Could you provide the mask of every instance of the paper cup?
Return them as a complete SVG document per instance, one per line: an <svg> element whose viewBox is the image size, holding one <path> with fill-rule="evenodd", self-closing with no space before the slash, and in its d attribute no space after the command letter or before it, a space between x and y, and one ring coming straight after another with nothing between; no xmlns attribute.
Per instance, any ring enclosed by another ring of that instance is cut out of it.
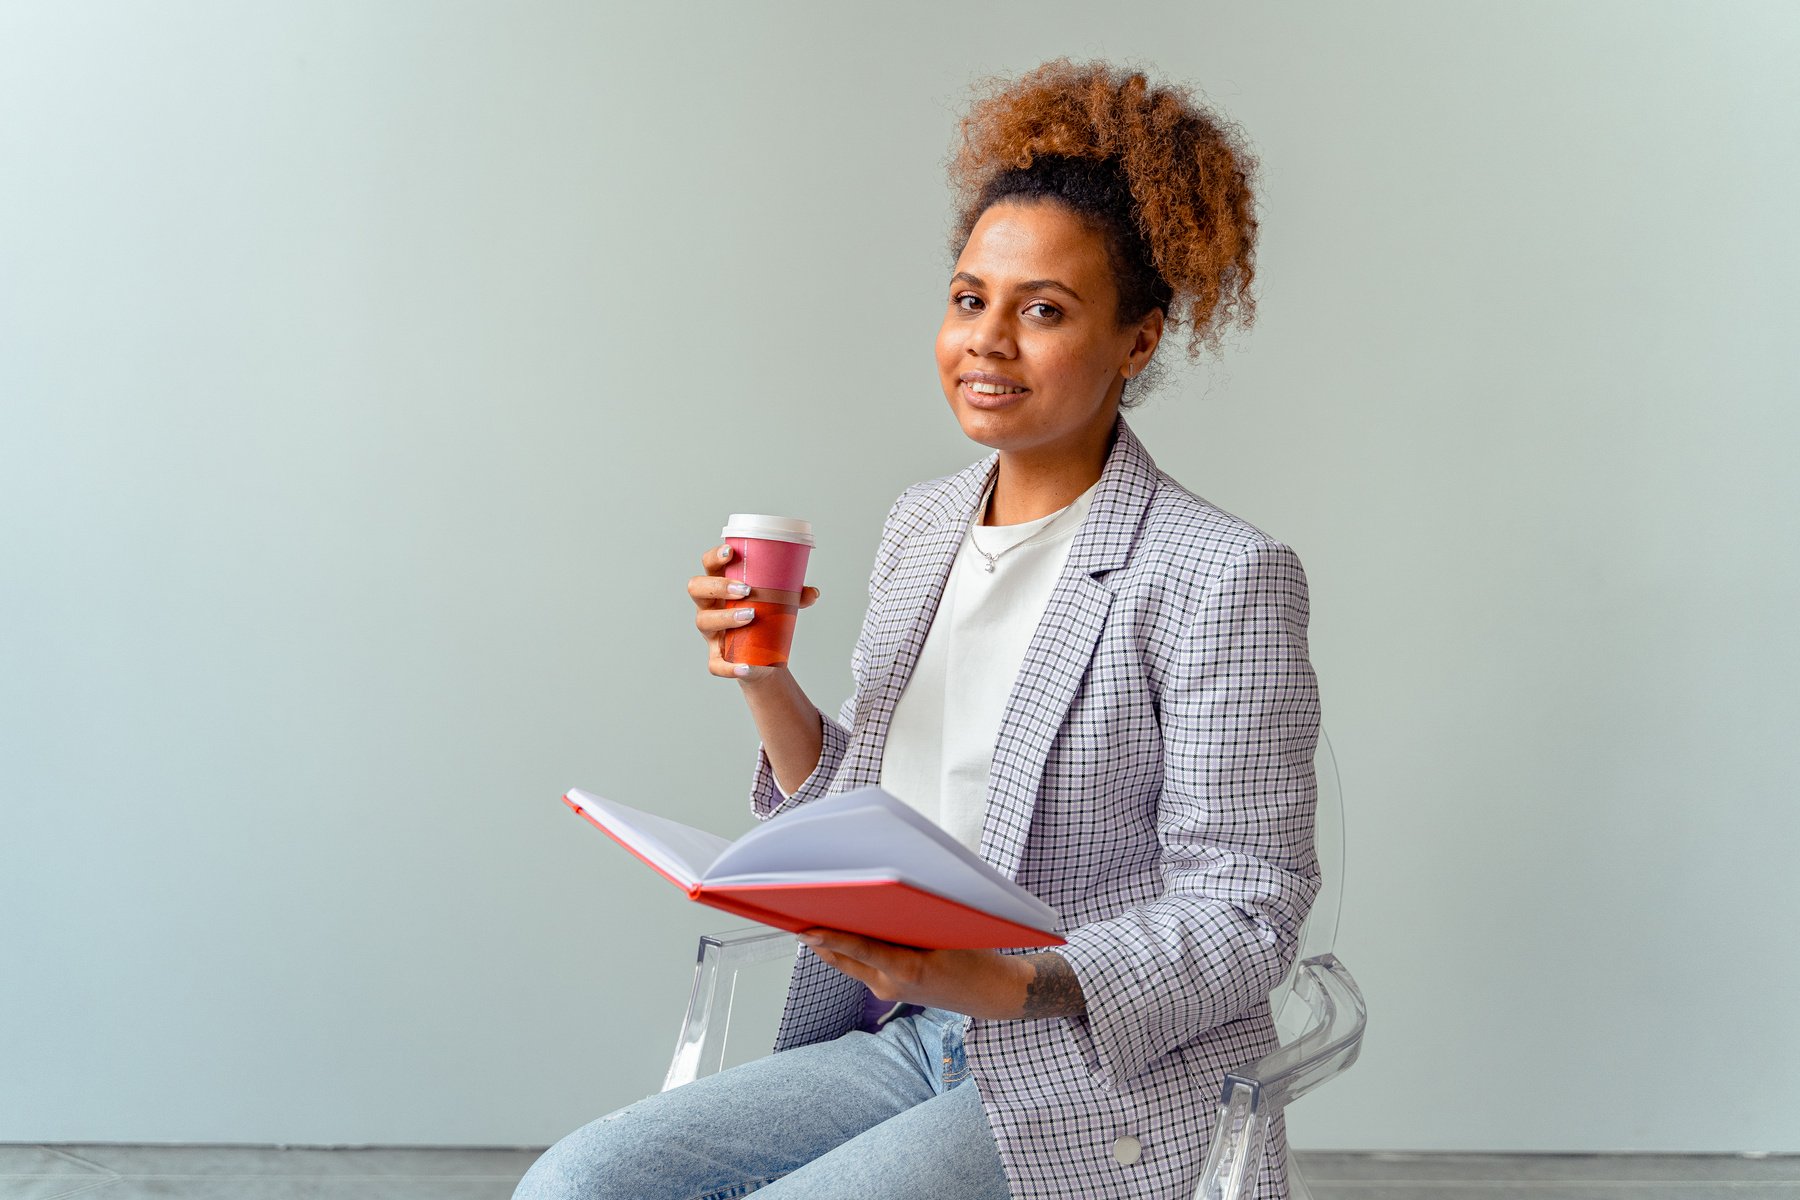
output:
<svg viewBox="0 0 1800 1200"><path fill-rule="evenodd" d="M748 626L725 631L720 652L725 661L750 665L784 665L788 660L809 554L814 542L809 521L758 514L732 514L721 534L734 553L725 570L725 578L749 583L753 590L747 600L733 602L733 607L749 606L757 614Z"/></svg>

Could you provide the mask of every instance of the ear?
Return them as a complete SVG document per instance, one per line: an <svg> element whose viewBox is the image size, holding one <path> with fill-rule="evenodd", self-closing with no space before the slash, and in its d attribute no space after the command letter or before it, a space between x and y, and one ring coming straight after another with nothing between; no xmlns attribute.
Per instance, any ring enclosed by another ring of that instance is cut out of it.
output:
<svg viewBox="0 0 1800 1200"><path fill-rule="evenodd" d="M1161 339L1164 329L1164 312L1159 306L1152 309L1140 323L1135 332L1130 351L1130 360L1136 365L1129 377L1136 378L1148 364Z"/></svg>
<svg viewBox="0 0 1800 1200"><path fill-rule="evenodd" d="M1158 345L1164 330L1164 311L1158 307L1151 310L1139 327L1134 345L1134 354L1141 353L1146 362Z"/></svg>

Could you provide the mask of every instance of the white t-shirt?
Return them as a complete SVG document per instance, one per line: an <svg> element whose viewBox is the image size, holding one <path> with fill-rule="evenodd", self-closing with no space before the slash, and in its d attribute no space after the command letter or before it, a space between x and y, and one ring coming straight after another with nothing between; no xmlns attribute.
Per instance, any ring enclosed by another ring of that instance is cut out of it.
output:
<svg viewBox="0 0 1800 1200"><path fill-rule="evenodd" d="M920 656L894 712L884 749L879 785L938 824L972 850L979 851L993 751L1007 701L1070 546L1091 502L1097 482L1064 509L1034 520L1008 526L971 526L957 552ZM998 557L991 574L978 548Z"/></svg>

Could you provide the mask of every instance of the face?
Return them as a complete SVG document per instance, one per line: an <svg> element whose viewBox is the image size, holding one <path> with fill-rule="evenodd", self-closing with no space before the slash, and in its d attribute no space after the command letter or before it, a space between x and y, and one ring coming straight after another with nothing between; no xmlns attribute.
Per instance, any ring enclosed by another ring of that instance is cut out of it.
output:
<svg viewBox="0 0 1800 1200"><path fill-rule="evenodd" d="M953 271L945 316L935 345L943 390L966 435L978 443L1007 452L1086 454L1111 428L1127 366L1136 374L1153 351L1161 329L1161 312L1155 311L1139 325L1117 328L1117 297L1103 237L1058 202L1003 202L991 206L977 221Z"/></svg>

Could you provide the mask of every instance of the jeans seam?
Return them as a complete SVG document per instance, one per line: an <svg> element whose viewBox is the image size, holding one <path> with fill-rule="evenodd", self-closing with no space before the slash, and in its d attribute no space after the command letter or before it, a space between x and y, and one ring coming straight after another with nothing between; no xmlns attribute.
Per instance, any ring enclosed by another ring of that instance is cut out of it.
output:
<svg viewBox="0 0 1800 1200"><path fill-rule="evenodd" d="M696 1194L693 1200L735 1200L782 1178L786 1172L757 1180L735 1182L716 1189Z"/></svg>

